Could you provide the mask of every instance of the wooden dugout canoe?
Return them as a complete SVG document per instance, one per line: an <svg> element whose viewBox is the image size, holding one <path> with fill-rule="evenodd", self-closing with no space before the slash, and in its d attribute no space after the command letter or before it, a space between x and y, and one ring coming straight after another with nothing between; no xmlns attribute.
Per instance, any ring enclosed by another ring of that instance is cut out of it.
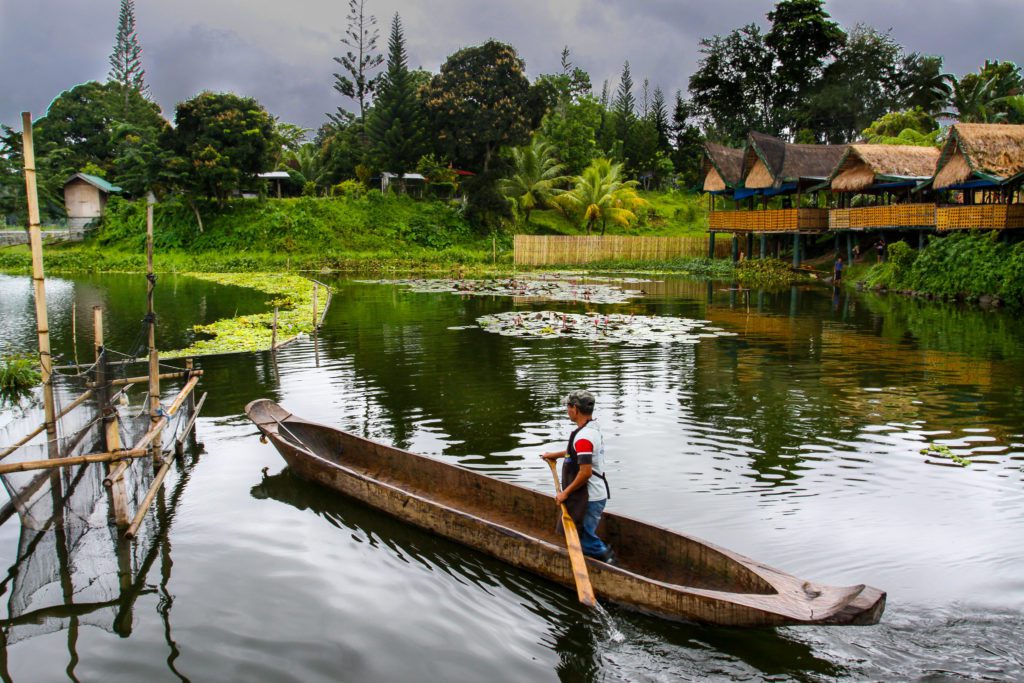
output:
<svg viewBox="0 0 1024 683"><path fill-rule="evenodd" d="M557 510L552 496L299 418L268 399L259 399L245 406L247 415L278 450L296 475L330 488L413 525L455 541L572 589L574 581L563 536L555 530ZM616 566L592 559L586 561L597 598L669 619L725 626L775 626L809 624L877 624L885 607L885 592L863 585L836 587L806 581L701 540L611 512L604 513L599 533L616 548Z"/></svg>

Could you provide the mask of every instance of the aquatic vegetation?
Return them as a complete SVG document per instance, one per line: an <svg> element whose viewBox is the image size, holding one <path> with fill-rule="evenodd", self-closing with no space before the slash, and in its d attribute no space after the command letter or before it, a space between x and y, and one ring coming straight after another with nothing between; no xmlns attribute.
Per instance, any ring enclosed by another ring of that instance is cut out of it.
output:
<svg viewBox="0 0 1024 683"><path fill-rule="evenodd" d="M510 296L524 298L558 301L581 301L593 303L621 303L643 295L640 290L628 290L614 285L589 283L582 278L563 279L556 276L548 278L539 275L539 279L525 278L510 278L478 280L458 279L421 279L365 280L359 281L368 284L387 284L408 286L412 292L427 293L452 293L464 295ZM634 283L639 281L629 280Z"/></svg>
<svg viewBox="0 0 1024 683"><path fill-rule="evenodd" d="M569 338L632 345L669 344L696 344L702 339L736 335L711 325L711 321L659 316L642 316L619 314L574 314L555 311L525 312L512 312L483 316L477 319L480 328L500 335L533 338Z"/></svg>
<svg viewBox="0 0 1024 683"><path fill-rule="evenodd" d="M748 259L738 264L736 268L736 276L742 283L768 287L789 285L795 281L807 278L804 274L794 272L789 264L778 259L770 258L763 259Z"/></svg>
<svg viewBox="0 0 1024 683"><path fill-rule="evenodd" d="M192 277L219 284L252 288L272 296L266 303L271 310L264 313L219 320L209 324L195 326L194 330L204 336L187 348L161 354L162 358L167 358L247 351L257 351L270 349L273 337L273 307L278 307L277 345L282 345L298 336L313 332L313 281L297 275L277 274L272 275L240 273L191 273ZM322 313L326 304L327 287L321 285L318 314Z"/></svg>
<svg viewBox="0 0 1024 683"><path fill-rule="evenodd" d="M932 443L927 447L920 450L921 455L951 460L955 464L965 467L971 464L970 460L962 457L953 452L949 447L942 444L936 444Z"/></svg>
<svg viewBox="0 0 1024 683"><path fill-rule="evenodd" d="M42 376L37 368L37 360L33 357L21 355L0 358L0 404L10 401L15 402L33 387L39 384Z"/></svg>

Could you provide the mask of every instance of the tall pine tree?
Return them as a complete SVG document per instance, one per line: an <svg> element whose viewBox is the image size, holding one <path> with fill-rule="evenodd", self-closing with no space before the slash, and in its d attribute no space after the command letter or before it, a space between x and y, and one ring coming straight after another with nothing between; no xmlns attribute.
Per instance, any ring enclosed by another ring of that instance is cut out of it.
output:
<svg viewBox="0 0 1024 683"><path fill-rule="evenodd" d="M389 41L389 53L387 67L378 90L374 106L369 114L366 128L374 160L381 170L402 174L414 170L420 157L429 151L429 140L427 131L425 110L417 95L417 89L414 77L408 68L404 35L400 18L396 12L393 20Z"/></svg>
<svg viewBox="0 0 1024 683"><path fill-rule="evenodd" d="M134 0L121 0L118 27L112 54L109 59L111 69L108 76L110 80L119 83L122 89L125 113L129 109L130 94L133 90L144 96L148 95L148 88L144 80L145 72L141 64L142 49L137 35L135 15Z"/></svg>
<svg viewBox="0 0 1024 683"><path fill-rule="evenodd" d="M367 100L376 90L382 75L371 75L383 62L383 55L376 53L379 31L376 27L376 17L365 12L366 0L350 0L349 4L348 27L340 41L349 48L345 55L333 59L344 68L345 74L335 73L334 89L343 95L356 100L359 106L359 117L361 123L365 122L365 112ZM347 112L339 106L337 114L327 114L331 120L340 125L347 124Z"/></svg>

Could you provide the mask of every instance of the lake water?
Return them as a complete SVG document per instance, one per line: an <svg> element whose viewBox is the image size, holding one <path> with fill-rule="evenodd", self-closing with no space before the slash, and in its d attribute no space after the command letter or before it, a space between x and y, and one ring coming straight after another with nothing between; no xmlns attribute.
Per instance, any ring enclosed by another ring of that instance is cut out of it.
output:
<svg viewBox="0 0 1024 683"><path fill-rule="evenodd" d="M730 285L677 278L627 285L645 293L629 303L601 305L411 292L408 288L340 279L319 337L299 340L278 352L198 359L208 397L197 431L206 451L173 468L142 542L118 545L100 517L80 522L88 531L25 530L16 516L0 527L0 560L11 572L0 588L0 675L5 680L203 681L850 680L1019 680L1024 664L1024 323L1017 315L803 286L780 292L734 291ZM607 618L577 605L575 593L408 526L291 476L273 447L262 444L242 408L254 398L269 397L300 415L544 491L551 489L550 473L536 454L561 447L570 430L562 398L578 386L594 390L607 448L612 510L692 534L811 580L838 585L866 583L888 591L888 607L879 626L739 630L670 623L609 606ZM478 317L512 310L619 313L701 319L735 334L684 345L623 346L577 340L504 337L472 326ZM48 280L55 350L70 356L70 302L77 299L79 355L91 356L91 305L108 305L108 344L121 349L135 341L145 304L145 280L137 275ZM193 323L263 309L265 295L167 276L158 284L161 345L183 346ZM0 275L0 352L31 351L35 343L30 280ZM973 461L967 468L918 452L934 441ZM81 605L76 596L109 584L108 598Z"/></svg>

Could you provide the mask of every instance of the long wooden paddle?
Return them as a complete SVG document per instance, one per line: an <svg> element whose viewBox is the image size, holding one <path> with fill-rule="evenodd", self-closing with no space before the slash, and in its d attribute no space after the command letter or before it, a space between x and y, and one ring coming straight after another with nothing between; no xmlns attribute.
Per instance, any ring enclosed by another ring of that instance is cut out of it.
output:
<svg viewBox="0 0 1024 683"><path fill-rule="evenodd" d="M576 527L564 504L560 504L563 527L567 543L567 548L571 563L579 600L583 604L589 607L596 607L597 603L587 570L585 560ZM545 459L551 469L555 485L556 493L562 491L555 464L551 459Z"/></svg>

